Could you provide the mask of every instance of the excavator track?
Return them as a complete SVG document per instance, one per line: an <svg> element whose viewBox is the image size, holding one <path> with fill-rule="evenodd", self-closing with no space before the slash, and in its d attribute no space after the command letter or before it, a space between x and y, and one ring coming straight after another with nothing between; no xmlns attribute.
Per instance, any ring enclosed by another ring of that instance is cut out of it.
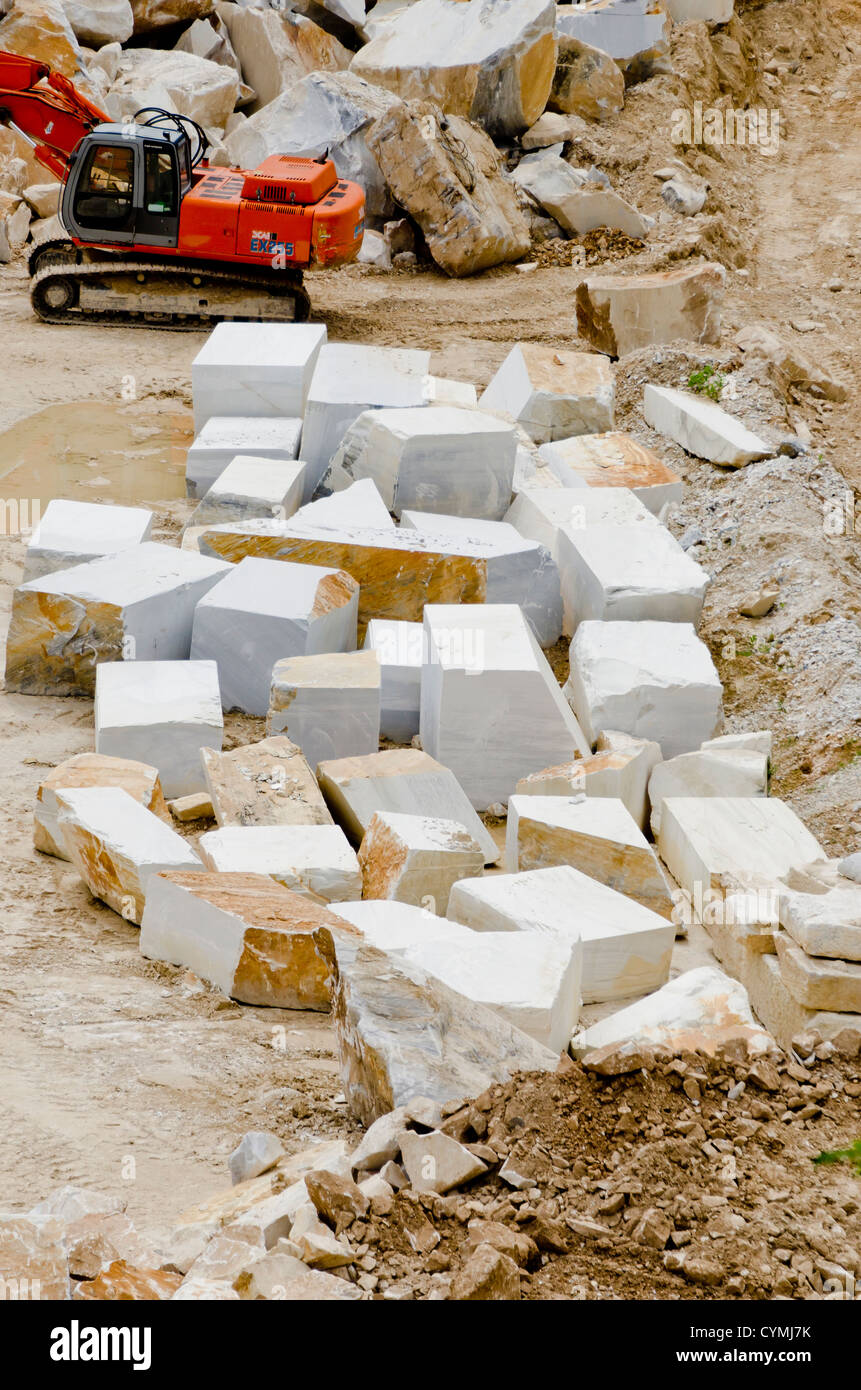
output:
<svg viewBox="0 0 861 1390"><path fill-rule="evenodd" d="M57 325L91 321L123 327L156 327L178 331L194 331L224 320L279 321L307 321L311 303L302 283L301 272L244 269L228 270L212 268L205 263L130 256L121 259L110 254L83 250L64 239L42 241L34 247L30 257L32 309L41 320Z"/></svg>

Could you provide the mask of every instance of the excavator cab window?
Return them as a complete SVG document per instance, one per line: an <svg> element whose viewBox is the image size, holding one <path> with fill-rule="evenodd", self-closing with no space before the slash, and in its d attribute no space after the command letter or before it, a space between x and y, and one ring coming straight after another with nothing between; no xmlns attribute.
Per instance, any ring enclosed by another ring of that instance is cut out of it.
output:
<svg viewBox="0 0 861 1390"><path fill-rule="evenodd" d="M177 210L178 188L174 154L171 148L164 148L148 145L145 148L145 187L144 206L147 213L165 217L175 216Z"/></svg>
<svg viewBox="0 0 861 1390"><path fill-rule="evenodd" d="M131 222L133 207L135 152L133 147L114 144L96 144L86 155L86 164L78 183L74 211L75 217L82 227L117 231L125 229Z"/></svg>

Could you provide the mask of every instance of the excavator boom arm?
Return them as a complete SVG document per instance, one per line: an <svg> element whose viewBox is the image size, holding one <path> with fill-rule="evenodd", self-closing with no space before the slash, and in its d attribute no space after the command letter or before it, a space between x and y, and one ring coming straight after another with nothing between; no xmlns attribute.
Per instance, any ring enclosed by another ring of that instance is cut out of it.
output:
<svg viewBox="0 0 861 1390"><path fill-rule="evenodd" d="M62 181L68 171L71 155L83 136L99 124L110 121L107 115L78 92L69 80L38 61L0 50L0 124L10 123L33 145L35 157Z"/></svg>

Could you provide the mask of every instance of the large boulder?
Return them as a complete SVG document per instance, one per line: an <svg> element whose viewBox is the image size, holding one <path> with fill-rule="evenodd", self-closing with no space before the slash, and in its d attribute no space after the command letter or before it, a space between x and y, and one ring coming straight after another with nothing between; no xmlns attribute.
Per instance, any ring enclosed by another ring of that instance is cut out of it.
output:
<svg viewBox="0 0 861 1390"><path fill-rule="evenodd" d="M353 60L351 70L403 97L435 101L446 111L481 123L490 133L503 138L521 133L536 121L548 102L556 64L555 5L552 0L420 0L392 16Z"/></svg>
<svg viewBox="0 0 861 1390"><path fill-rule="evenodd" d="M78 42L68 16L59 0L15 0L14 9L0 21L0 49L39 60L65 76L73 79L83 71L83 59Z"/></svg>
<svg viewBox="0 0 861 1390"><path fill-rule="evenodd" d="M113 42L123 43L132 35L134 24L133 12L129 0L61 0L62 6L76 37L86 44L97 47Z"/></svg>
<svg viewBox="0 0 861 1390"><path fill-rule="evenodd" d="M618 113L624 105L625 83L621 68L610 55L570 35L560 35L558 42L557 65L548 106L550 110L568 114L572 113L587 119L603 121Z"/></svg>
<svg viewBox="0 0 861 1390"><path fill-rule="evenodd" d="M529 250L530 233L513 188L503 176L497 154L490 138L461 116L444 114L436 107L423 101L395 104L368 132L368 144L397 203L405 209L421 227L433 259L451 276L464 276L497 264L518 260ZM418 0L415 9L425 2Z"/></svg>
<svg viewBox="0 0 861 1390"><path fill-rule="evenodd" d="M191 21L210 13L215 7L215 0L132 0L132 7L134 15L134 30L135 34L147 32L183 21Z"/></svg>
<svg viewBox="0 0 861 1390"><path fill-rule="evenodd" d="M134 47L123 54L117 79L112 86L106 102L113 117L120 119L131 117L143 106L162 105L190 117L206 128L223 128L233 111L240 93L240 78L233 68L179 50L167 51Z"/></svg>
<svg viewBox="0 0 861 1390"><path fill-rule="evenodd" d="M340 177L357 181L365 190L367 216L379 220L393 213L393 204L375 154L370 150L366 135L371 124L401 103L388 91L372 85L351 72L313 72L250 117L226 137L225 144L231 162L252 170L272 153L314 158L328 152Z"/></svg>
<svg viewBox="0 0 861 1390"><path fill-rule="evenodd" d="M262 108L312 72L345 70L349 65L352 55L338 40L304 15L233 5L222 5L221 11L245 80L256 92L255 110Z"/></svg>
<svg viewBox="0 0 861 1390"><path fill-rule="evenodd" d="M568 35L605 52L618 63L628 82L640 80L655 73L669 70L668 56L671 21L661 0L577 0L577 4L558 4L556 12L556 36Z"/></svg>
<svg viewBox="0 0 861 1390"><path fill-rule="evenodd" d="M716 343L720 337L720 318L726 273L720 264L707 262L645 274L596 274L581 281L576 291L577 333L597 350L616 357L653 344L684 340L705 343Z"/></svg>

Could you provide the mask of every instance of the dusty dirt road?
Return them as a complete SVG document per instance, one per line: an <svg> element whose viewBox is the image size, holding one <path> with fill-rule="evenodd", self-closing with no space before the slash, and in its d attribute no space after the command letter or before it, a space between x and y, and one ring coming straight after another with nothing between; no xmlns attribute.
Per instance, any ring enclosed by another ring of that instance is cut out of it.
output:
<svg viewBox="0 0 861 1390"><path fill-rule="evenodd" d="M24 1210L62 1181L126 1191L130 1214L145 1230L166 1227L177 1212L226 1184L226 1155L248 1128L276 1129L297 1148L312 1134L332 1134L353 1127L344 1112L326 1017L238 1007L175 971L142 961L135 930L92 899L67 865L32 852L30 814L41 770L93 745L90 702L0 695L0 826L2 833L0 948L0 1206ZM183 449L190 436L190 365L204 335L47 327L31 319L21 267L0 270L0 479L4 496L47 499L56 492L93 500L136 501L156 507L163 536L175 532L188 507L182 496ZM861 323L858 271L861 168L851 122L861 95L861 77L847 50L837 62L822 54L789 76L780 101L786 112L781 154L757 165L748 276L729 273L725 343L742 324L758 320L783 331L793 318L814 323L798 337L807 353L851 381ZM431 273L383 276L356 269L312 281L315 316L326 321L332 337L433 349L432 371L484 384L518 338L572 344L575 269L549 267L524 276L508 268L469 282L451 282ZM855 392L844 406L807 400L802 408L814 442L852 483L861 476L859 397ZM23 545L12 538L0 541L0 624L5 634L12 585L19 579ZM857 8L833 6L861 51ZM861 802L861 777L850 766L848 799ZM660 210L655 181L644 211ZM689 961L690 946L678 952L677 970ZM634 406L626 423L642 431Z"/></svg>

